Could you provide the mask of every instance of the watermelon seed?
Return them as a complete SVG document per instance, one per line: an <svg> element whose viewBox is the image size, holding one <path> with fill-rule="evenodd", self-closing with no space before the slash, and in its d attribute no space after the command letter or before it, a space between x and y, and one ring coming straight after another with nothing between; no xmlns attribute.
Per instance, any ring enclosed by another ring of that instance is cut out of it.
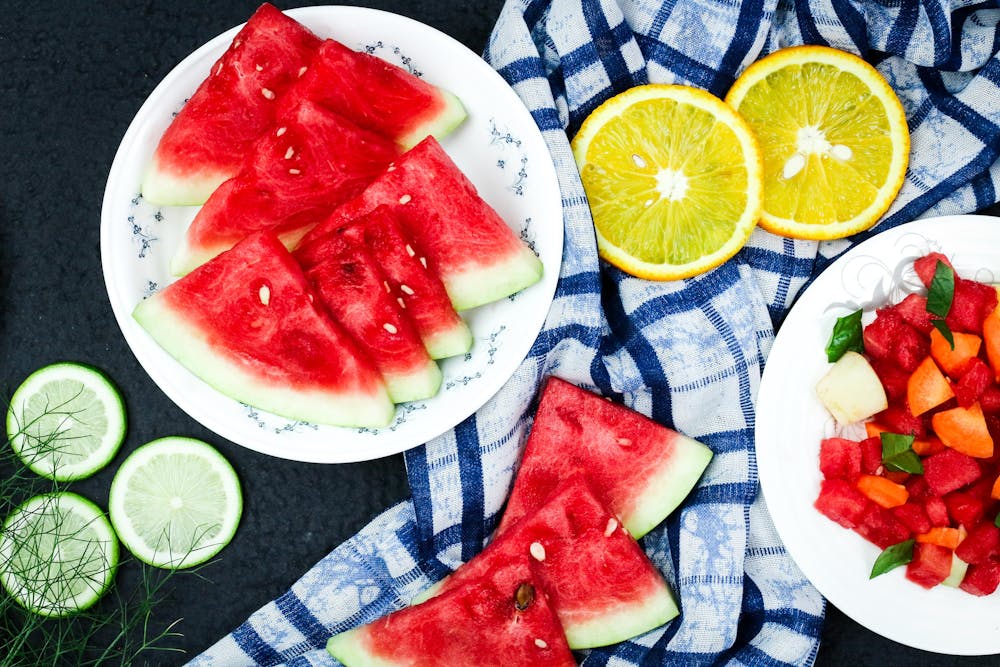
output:
<svg viewBox="0 0 1000 667"><path fill-rule="evenodd" d="M263 66L259 64L258 63L255 67L256 71L259 72L263 71Z"/></svg>
<svg viewBox="0 0 1000 667"><path fill-rule="evenodd" d="M406 244L405 249L407 253L410 257L412 257L416 254L412 247L408 244Z"/></svg>
<svg viewBox="0 0 1000 667"><path fill-rule="evenodd" d="M406 204L410 202L412 198L409 194L403 194L399 199L399 203L402 204Z"/></svg>
<svg viewBox="0 0 1000 667"><path fill-rule="evenodd" d="M540 562L544 561L546 557L544 546L539 542L532 542L529 548L529 551L532 557L533 557Z"/></svg>
<svg viewBox="0 0 1000 667"><path fill-rule="evenodd" d="M259 289L259 298L262 304L266 306L269 304L270 296L270 288L266 285L262 285Z"/></svg>
<svg viewBox="0 0 1000 667"><path fill-rule="evenodd" d="M616 442L620 446L624 447L628 447L632 445L632 440L628 438L620 437L622 438L617 438Z"/></svg>
<svg viewBox="0 0 1000 667"><path fill-rule="evenodd" d="M425 257L420 257L419 260L425 269L427 268L427 262Z"/></svg>
<svg viewBox="0 0 1000 667"><path fill-rule="evenodd" d="M390 172L395 171L396 167L394 164L391 164L387 167L386 172Z"/></svg>
<svg viewBox="0 0 1000 667"><path fill-rule="evenodd" d="M400 308L405 309L406 307L405 303L402 297L397 297L397 303L399 304Z"/></svg>
<svg viewBox="0 0 1000 667"><path fill-rule="evenodd" d="M289 146L286 151L285 155L284 156L285 159L291 159L295 154L294 148L290 146Z"/></svg>
<svg viewBox="0 0 1000 667"><path fill-rule="evenodd" d="M520 611L525 611L533 602L535 595L535 588L529 583L525 582L519 586L515 594L515 606Z"/></svg>
<svg viewBox="0 0 1000 667"><path fill-rule="evenodd" d="M299 175L302 171L296 168L290 168L288 171L289 174L294 175Z"/></svg>
<svg viewBox="0 0 1000 667"><path fill-rule="evenodd" d="M399 331L398 330L395 326L390 323L386 323L382 325L384 329L391 334L395 334Z"/></svg>
<svg viewBox="0 0 1000 667"><path fill-rule="evenodd" d="M216 76L220 74L223 67L223 63L221 61L219 62L218 62L214 73Z"/></svg>
<svg viewBox="0 0 1000 667"><path fill-rule="evenodd" d="M604 537L609 537L614 533L618 526L618 521L615 517L611 517L608 521L604 533Z"/></svg>
<svg viewBox="0 0 1000 667"><path fill-rule="evenodd" d="M383 285L387 293L391 293L391 289L387 281L383 281Z"/></svg>
<svg viewBox="0 0 1000 667"><path fill-rule="evenodd" d="M276 132L276 136L280 137L281 136L287 131L286 127L283 126L278 128Z"/></svg>
<svg viewBox="0 0 1000 667"><path fill-rule="evenodd" d="M543 649L547 648L548 646L547 642L544 640L540 638L535 638L534 643L538 648Z"/></svg>
<svg viewBox="0 0 1000 667"><path fill-rule="evenodd" d="M400 290L406 294L408 295L412 295L415 293L414 290L407 285L405 284L401 284L400 286Z"/></svg>
<svg viewBox="0 0 1000 667"><path fill-rule="evenodd" d="M271 100L275 99L275 93L267 88L262 88L261 93L266 99Z"/></svg>
<svg viewBox="0 0 1000 667"><path fill-rule="evenodd" d="M303 66L299 69L298 73L298 77L302 77L307 70L308 68L307 66Z"/></svg>

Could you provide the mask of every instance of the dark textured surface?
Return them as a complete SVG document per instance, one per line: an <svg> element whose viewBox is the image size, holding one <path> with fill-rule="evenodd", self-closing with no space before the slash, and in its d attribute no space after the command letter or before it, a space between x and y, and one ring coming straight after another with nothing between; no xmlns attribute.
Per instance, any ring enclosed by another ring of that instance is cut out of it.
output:
<svg viewBox="0 0 1000 667"><path fill-rule="evenodd" d="M216 445L234 464L242 480L245 497L244 519L233 543L198 576L184 575L174 578L154 618L159 624L181 619L175 629L184 635L170 645L187 650L187 658L202 650L295 581L306 569L388 506L408 495L401 456L351 465L310 465L267 457L221 439L191 420L165 397L135 361L114 320L101 274L99 239L100 211L104 185L115 151L133 115L153 88L184 56L215 35L247 19L257 2L175 0L156 2L118 1L99 5L81 2L7 2L0 26L0 95L0 151L5 163L0 198L0 391L6 397L31 370L58 359L78 360L101 366L119 383L126 397L131 424L127 442L116 463L136 446L170 433L200 437ZM830 608L818 665L937 665L994 664L992 660L948 658L903 647L866 631ZM407 2L400 0L365 4L410 16L443 30L481 53L502 1L476 2ZM107 491L115 464L93 478L73 487L106 507ZM149 664L178 664L185 658L162 653L148 658ZM133 577L126 568L124 584Z"/></svg>

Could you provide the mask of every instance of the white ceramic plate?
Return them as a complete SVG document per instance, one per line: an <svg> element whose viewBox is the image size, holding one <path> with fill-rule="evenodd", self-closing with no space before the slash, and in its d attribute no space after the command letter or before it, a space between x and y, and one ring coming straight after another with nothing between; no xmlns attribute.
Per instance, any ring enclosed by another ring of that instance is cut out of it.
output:
<svg viewBox="0 0 1000 667"><path fill-rule="evenodd" d="M381 429L346 429L291 421L241 404L219 394L168 356L130 316L139 300L173 281L167 264L197 208L151 206L139 196L140 179L163 130L232 40L239 27L218 36L186 58L155 89L133 120L122 142L110 172L102 212L101 246L105 281L116 318L131 349L154 381L184 411L217 434L244 446L278 457L314 462L347 462L376 458L403 451L443 433L477 410L499 389L525 357L541 327L553 296L561 262L563 235L561 200L551 156L527 109L506 82L472 51L435 29L401 16L366 8L331 6L302 8L287 12L320 36L334 38L357 50L365 49L457 94L470 115L459 129L442 140L442 146L513 229L535 249L545 267L543 281L510 298L464 313L475 338L471 354L442 362L444 380L440 394L429 400L400 405L394 423Z"/></svg>
<svg viewBox="0 0 1000 667"><path fill-rule="evenodd" d="M765 367L758 398L756 437L757 461L763 493L776 527L791 556L814 585L835 606L863 626L894 641L920 649L949 654L980 655L1000 653L1000 593L980 598L942 585L928 591L905 579L903 567L870 580L869 574L880 549L820 514L813 506L820 487L819 446L822 438L843 434L852 437L865 437L847 429L841 429L816 398L814 387L829 366L824 353L835 319L863 307L866 323L872 319L874 308L894 303L923 286L912 269L912 259L935 250L948 256L961 276L991 283L1000 281L1000 220L982 216L949 216L913 222L881 233L847 252L824 271L801 296L781 326Z"/></svg>

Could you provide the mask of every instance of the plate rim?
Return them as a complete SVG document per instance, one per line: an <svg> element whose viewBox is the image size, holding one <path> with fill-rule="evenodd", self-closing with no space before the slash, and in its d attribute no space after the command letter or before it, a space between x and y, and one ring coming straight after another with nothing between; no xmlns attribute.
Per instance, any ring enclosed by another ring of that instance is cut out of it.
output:
<svg viewBox="0 0 1000 667"><path fill-rule="evenodd" d="M880 596L902 584L928 594L928 608L935 603L934 597L952 597L971 606L988 604L992 596L978 598L958 590L926 591L902 577L902 568L869 581L867 572L862 573L870 585L869 595L854 596L849 587L830 580L831 573L816 556L821 547L807 544L800 536L804 531L791 524L794 518L788 504L791 496L783 488L778 445L766 445L766 439L775 435L781 409L776 397L781 397L780 362L795 348L787 341L799 333L798 318L807 316L828 282L843 276L849 263L865 254L903 240L907 234L920 233L939 243L945 253L956 242L941 233L946 227L991 224L1000 238L996 217L971 214L954 214L918 219L878 233L846 251L834 260L800 293L774 338L759 385L755 427L755 445L759 483L776 531L796 565L823 596L849 618L871 631L900 644L939 654L972 656L1000 654L1000 633L996 633L993 641L961 645L949 644L939 636L906 633L900 622L885 624L872 609L883 609L885 601ZM826 522L833 531L850 539L822 547L846 555L860 548L878 550L853 532L834 523L813 509L813 516L819 524ZM815 453L815 469L807 472L820 480L818 452L821 434L814 442L800 444ZM769 364L777 350L778 355L776 364ZM889 259L903 260L902 254ZM818 352L825 361L825 355L821 348ZM992 611L997 612L995 599ZM811 509L814 497L808 502Z"/></svg>
<svg viewBox="0 0 1000 667"><path fill-rule="evenodd" d="M188 416L217 435L249 449L282 459L312 463L351 463L377 459L407 451L441 435L481 409L517 372L543 328L556 293L565 241L562 200L554 160L544 136L524 103L507 82L477 54L456 39L434 27L403 15L375 8L334 5L317 5L285 10L285 14L306 24L337 19L344 26L336 37L343 42L346 34L366 34L356 28L358 22L373 18L391 24L393 29L417 31L439 46L462 55L462 67L484 77L493 95L492 106L506 108L505 118L514 119L532 136L532 151L545 159L535 161L536 180L541 183L538 196L546 213L545 222L553 226L546 251L549 256L543 267L542 280L525 289L538 291L538 304L529 330L534 333L508 342L510 370L498 375L482 390L473 407L455 412L458 416L434 426L425 426L413 436L393 441L375 437L361 446L350 444L290 452L280 444L272 445L262 439L247 441L225 423L195 408L165 376L170 374L155 367L156 362L139 351L149 342L137 337L146 333L133 328L131 314L115 285L120 270L115 268L111 257L112 213L122 192L123 168L148 124L157 120L157 105L177 83L210 54L228 44L245 23L238 24L208 40L179 61L152 90L131 119L119 145L109 170L102 202L100 242L102 270L107 294L118 326L131 352L148 376L167 397ZM356 430L349 427L315 425L334 436ZM208 388L222 399L230 400L212 388ZM189 372L171 358L170 362Z"/></svg>

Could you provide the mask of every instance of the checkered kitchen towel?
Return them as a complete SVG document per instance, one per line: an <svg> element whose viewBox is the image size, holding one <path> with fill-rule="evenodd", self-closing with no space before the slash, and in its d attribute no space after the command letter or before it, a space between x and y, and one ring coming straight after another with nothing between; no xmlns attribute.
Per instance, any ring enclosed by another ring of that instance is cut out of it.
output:
<svg viewBox="0 0 1000 667"><path fill-rule="evenodd" d="M783 551L760 496L753 449L754 407L759 378L777 325L803 284L830 258L850 246L847 241L818 245L779 238L758 230L744 250L720 268L688 281L656 284L632 278L598 263L589 211L567 142L587 114L614 93L648 82L678 82L698 86L722 97L742 69L763 53L800 42L827 44L863 55L883 72L902 98L911 126L913 154L906 184L880 230L924 215L975 211L997 201L1000 143L1000 10L995 2L927 0L909 2L730 0L508 0L487 47L486 59L510 82L532 112L552 152L562 186L566 247L555 303L530 355L497 397L451 432L405 455L413 499L392 507L310 570L288 592L267 605L192 663L196 665L333 665L322 648L330 635L397 609L420 590L478 552L496 524L530 423L530 408L541 379L549 372L621 399L633 407L708 444L717 456L684 508L643 539L643 546L678 592L683 614L665 627L628 642L588 653L584 665L811 664L816 657L825 604Z"/></svg>

